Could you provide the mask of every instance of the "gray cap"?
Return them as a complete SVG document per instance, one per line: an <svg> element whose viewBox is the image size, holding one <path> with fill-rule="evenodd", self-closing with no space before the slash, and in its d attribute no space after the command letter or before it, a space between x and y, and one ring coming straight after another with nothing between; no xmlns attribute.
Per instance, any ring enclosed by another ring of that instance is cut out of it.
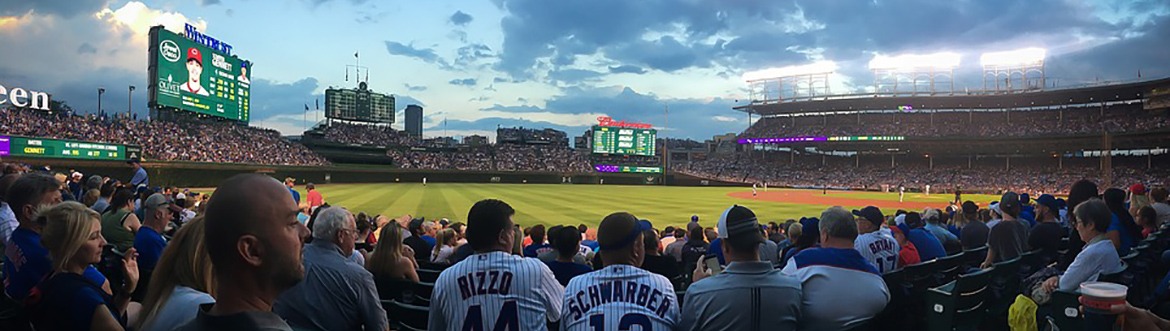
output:
<svg viewBox="0 0 1170 331"><path fill-rule="evenodd" d="M143 203L143 208L146 210L151 210L159 208L165 205L169 207L173 211L178 211L182 209L182 208L178 206L167 200L165 196L159 193L154 193L147 198Z"/></svg>

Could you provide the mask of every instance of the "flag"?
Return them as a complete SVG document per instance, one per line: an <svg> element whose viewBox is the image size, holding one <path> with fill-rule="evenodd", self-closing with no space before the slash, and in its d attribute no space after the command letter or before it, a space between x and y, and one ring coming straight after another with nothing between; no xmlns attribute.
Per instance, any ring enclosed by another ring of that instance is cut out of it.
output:
<svg viewBox="0 0 1170 331"><path fill-rule="evenodd" d="M367 83L369 79L368 75L369 71L367 68L366 78L365 76L365 80ZM1140 78L1140 75L1139 76Z"/></svg>
<svg viewBox="0 0 1170 331"><path fill-rule="evenodd" d="M355 51L355 55L354 53L355 58L358 58L359 57L359 53Z"/></svg>
<svg viewBox="0 0 1170 331"><path fill-rule="evenodd" d="M345 70L347 70L346 73L346 80L348 83L348 68Z"/></svg>
<svg viewBox="0 0 1170 331"><path fill-rule="evenodd" d="M305 111L308 111L309 109L309 108L306 103L304 106L305 107Z"/></svg>
<svg viewBox="0 0 1170 331"><path fill-rule="evenodd" d="M319 99L315 99L315 101L316 109L320 109L319 103Z"/></svg>

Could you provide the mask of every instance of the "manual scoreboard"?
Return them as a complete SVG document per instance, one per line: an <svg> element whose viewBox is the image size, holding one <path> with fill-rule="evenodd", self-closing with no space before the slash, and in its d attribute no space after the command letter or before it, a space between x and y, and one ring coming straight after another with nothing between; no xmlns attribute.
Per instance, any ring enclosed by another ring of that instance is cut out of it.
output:
<svg viewBox="0 0 1170 331"><path fill-rule="evenodd" d="M656 155L656 130L650 129L646 129L615 127L593 126L593 134L592 149L593 153L608 154L651 156Z"/></svg>

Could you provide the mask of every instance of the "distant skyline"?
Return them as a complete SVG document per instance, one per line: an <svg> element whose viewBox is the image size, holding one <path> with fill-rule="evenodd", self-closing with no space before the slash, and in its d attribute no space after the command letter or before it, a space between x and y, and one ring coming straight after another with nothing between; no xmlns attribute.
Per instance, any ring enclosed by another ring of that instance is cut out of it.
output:
<svg viewBox="0 0 1170 331"><path fill-rule="evenodd" d="M1170 4L1163 0L903 1L712 0L570 1L509 0L459 1L280 0L276 1L211 0L177 1L40 0L8 2L0 10L0 84L47 92L85 113L96 111L98 87L107 89L102 104L109 113L127 110L128 85L140 87L132 93L134 111L146 115L146 40L149 27L160 24L179 33L187 22L207 35L233 45L233 53L252 62L252 126L273 128L287 135L299 135L304 128L305 104L314 109L327 87L355 88L358 76L345 68L358 60L368 71L370 89L397 96L396 128L401 129L407 104L424 106L424 136L481 134L493 137L497 126L550 127L578 136L601 116L656 125L663 137L703 139L748 128L748 116L730 108L747 102L749 90L742 77L745 72L831 60L839 67L830 79L833 94L871 90L874 79L867 66L874 57L951 52L957 55L955 90L983 88L978 56L982 53L1032 47L1047 49L1046 70L1050 85L1068 86L1095 82L1158 78L1170 76ZM323 114L308 113L309 124Z"/></svg>

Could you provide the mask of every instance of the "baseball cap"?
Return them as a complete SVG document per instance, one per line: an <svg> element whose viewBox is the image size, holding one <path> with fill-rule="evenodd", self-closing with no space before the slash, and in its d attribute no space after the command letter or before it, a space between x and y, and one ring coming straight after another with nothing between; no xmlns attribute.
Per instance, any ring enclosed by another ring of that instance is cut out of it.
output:
<svg viewBox="0 0 1170 331"><path fill-rule="evenodd" d="M932 220L938 221L940 218L940 214L938 210L933 208L925 208L921 216L923 220L929 220L934 219Z"/></svg>
<svg viewBox="0 0 1170 331"><path fill-rule="evenodd" d="M1021 207L1020 206L1021 198L1017 193L1008 191L1010 192L1004 193L1000 201L999 207L1000 211L1006 210L1013 210Z"/></svg>
<svg viewBox="0 0 1170 331"><path fill-rule="evenodd" d="M875 225L880 226L884 221L884 216L878 207L874 206L868 206L858 210L852 210L853 215L858 216L864 218Z"/></svg>
<svg viewBox="0 0 1170 331"><path fill-rule="evenodd" d="M187 53L187 61L194 60L200 64L201 66L203 65L201 53L197 48L193 47L190 47Z"/></svg>
<svg viewBox="0 0 1170 331"><path fill-rule="evenodd" d="M142 161L138 158L131 158L126 161L126 163L131 164L135 163L139 163Z"/></svg>
<svg viewBox="0 0 1170 331"><path fill-rule="evenodd" d="M1145 194L1146 192L1146 187L1141 183L1135 183L1137 184L1133 184L1130 188L1130 191L1135 194Z"/></svg>
<svg viewBox="0 0 1170 331"><path fill-rule="evenodd" d="M640 222L636 217L631 214L623 212L618 212L606 216L599 225L597 230L599 249L604 250L612 250L621 249L629 246L646 230L650 229L648 223Z"/></svg>
<svg viewBox="0 0 1170 331"><path fill-rule="evenodd" d="M691 221L693 222L697 222L699 219L700 218L696 215L692 215L691 217Z"/></svg>
<svg viewBox="0 0 1170 331"><path fill-rule="evenodd" d="M83 177L83 174L75 171L75 172L72 173L71 176L73 178L79 179Z"/></svg>
<svg viewBox="0 0 1170 331"><path fill-rule="evenodd" d="M801 238L812 238L813 242L819 240L820 236L819 223L819 219L815 217L802 217L799 223L802 225L802 229Z"/></svg>
<svg viewBox="0 0 1170 331"><path fill-rule="evenodd" d="M1028 204L1030 201L1030 195L1029 197L1028 193L1020 193L1019 196L1021 204Z"/></svg>
<svg viewBox="0 0 1170 331"><path fill-rule="evenodd" d="M170 210L175 211L180 211L182 208L173 204L173 203L167 200L163 195L158 193L154 193L147 198L143 203L143 208L147 210L155 209L163 206L167 206Z"/></svg>
<svg viewBox="0 0 1170 331"><path fill-rule="evenodd" d="M733 205L724 211L721 215L717 223L718 238L736 241L737 242L742 241L759 243L764 241L763 237L759 230L760 228L756 215L748 208L738 205Z"/></svg>
<svg viewBox="0 0 1170 331"><path fill-rule="evenodd" d="M1040 205L1046 206L1048 208L1053 211L1060 211L1059 204L1054 196L1048 194L1044 194L1039 196L1035 201Z"/></svg>
<svg viewBox="0 0 1170 331"><path fill-rule="evenodd" d="M901 225L905 224L905 220L906 214L899 214L893 219L895 220L895 224L900 225Z"/></svg>
<svg viewBox="0 0 1170 331"><path fill-rule="evenodd" d="M974 202L970 201L967 201L962 204L962 209L963 213L971 214L972 213L977 213L979 208L978 207Z"/></svg>
<svg viewBox="0 0 1170 331"><path fill-rule="evenodd" d="M891 227L890 228L892 233L903 234L901 235L906 235L910 230L909 226L906 224L899 224L899 225Z"/></svg>
<svg viewBox="0 0 1170 331"><path fill-rule="evenodd" d="M911 212L906 214L906 218L904 224L911 228L919 228L924 226L926 222L923 222L922 215L916 212Z"/></svg>
<svg viewBox="0 0 1170 331"><path fill-rule="evenodd" d="M180 200L184 200L187 198L185 194L181 192L177 194L176 193L175 199Z"/></svg>

